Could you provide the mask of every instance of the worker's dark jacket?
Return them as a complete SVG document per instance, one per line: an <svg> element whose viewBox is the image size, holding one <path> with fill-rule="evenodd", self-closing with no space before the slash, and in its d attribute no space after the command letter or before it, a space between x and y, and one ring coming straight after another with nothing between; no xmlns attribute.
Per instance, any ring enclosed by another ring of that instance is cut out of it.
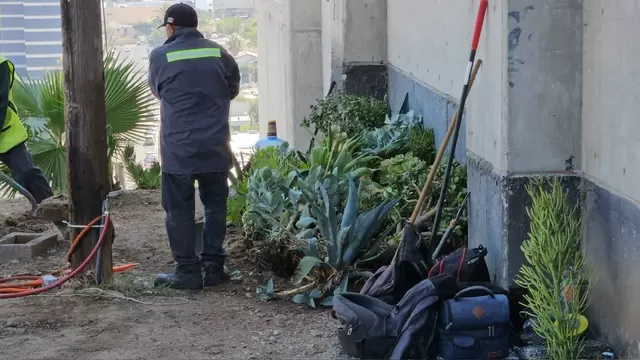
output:
<svg viewBox="0 0 640 360"><path fill-rule="evenodd" d="M162 45L150 53L149 83L154 94L161 102L161 142L160 146L162 170L167 173L176 174L192 174L228 171L232 165L232 155L230 147L229 113L230 101L238 95L240 78L239 69L233 57L217 43L207 39L196 29L181 29Z"/></svg>

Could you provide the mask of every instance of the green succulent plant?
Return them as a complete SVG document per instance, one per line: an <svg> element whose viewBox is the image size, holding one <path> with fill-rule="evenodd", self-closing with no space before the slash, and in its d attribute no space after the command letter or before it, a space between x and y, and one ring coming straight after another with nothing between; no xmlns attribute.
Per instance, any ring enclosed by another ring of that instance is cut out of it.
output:
<svg viewBox="0 0 640 360"><path fill-rule="evenodd" d="M306 235L300 236L310 244L305 252L305 256L301 261L295 278L298 283L311 275L312 282L328 284L324 288L330 288L335 279L343 279L357 272L357 263L376 243L376 237L383 223L384 219L397 203L397 199L381 203L374 209L360 213L359 188L352 178L348 178L348 195L346 204L342 212L338 213L324 185L319 183L318 189L322 199L322 204L310 203L308 215L301 216L296 225ZM315 228L315 231L308 231L309 228Z"/></svg>

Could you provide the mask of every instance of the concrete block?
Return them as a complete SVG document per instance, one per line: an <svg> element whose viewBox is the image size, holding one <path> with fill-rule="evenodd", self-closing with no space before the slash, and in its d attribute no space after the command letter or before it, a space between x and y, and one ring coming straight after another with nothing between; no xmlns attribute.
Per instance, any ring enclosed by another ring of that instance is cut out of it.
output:
<svg viewBox="0 0 640 360"><path fill-rule="evenodd" d="M54 233L12 233L1 238L0 239L0 263L7 262L13 260L21 260L30 259L35 257L44 255L46 251L52 248L57 244L58 238L58 234Z"/></svg>

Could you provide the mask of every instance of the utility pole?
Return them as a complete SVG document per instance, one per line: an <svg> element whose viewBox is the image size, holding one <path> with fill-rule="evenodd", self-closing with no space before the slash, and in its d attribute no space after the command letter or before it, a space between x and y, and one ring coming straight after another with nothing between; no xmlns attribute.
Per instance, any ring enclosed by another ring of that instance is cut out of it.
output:
<svg viewBox="0 0 640 360"><path fill-rule="evenodd" d="M64 93L67 155L68 186L71 239L75 239L81 229L75 226L83 226L102 214L103 201L110 191L110 184L107 155L105 89L101 19L101 0L61 0L63 43ZM87 233L73 255L72 264L74 268L84 261L97 243L101 229L96 228ZM110 231L101 251L101 272L103 281L110 281L112 274L112 254L111 247L114 232ZM90 270L95 269L95 260L85 269Z"/></svg>

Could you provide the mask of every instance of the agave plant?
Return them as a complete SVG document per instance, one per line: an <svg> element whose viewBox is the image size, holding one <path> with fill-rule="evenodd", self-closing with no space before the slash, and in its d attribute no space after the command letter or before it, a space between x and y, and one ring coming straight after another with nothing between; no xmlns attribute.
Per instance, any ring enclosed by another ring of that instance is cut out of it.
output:
<svg viewBox="0 0 640 360"><path fill-rule="evenodd" d="M363 140L359 137L347 138L345 133L340 132L337 127L332 127L328 133L321 146L314 147L311 151L309 164L311 168L318 166L322 167L326 173L331 173L343 177L348 175L354 177L358 177L371 174L374 170L366 166L371 162L380 158L367 154L359 154L358 148Z"/></svg>
<svg viewBox="0 0 640 360"><path fill-rule="evenodd" d="M56 193L65 192L67 185L67 166L65 142L66 140L64 114L64 80L62 71L51 71L41 80L18 79L13 89L14 100L19 110L20 117L29 130L31 136L27 144L32 154L35 164L41 168L52 183L52 187ZM157 102L151 97L146 78L143 73L131 60L121 59L112 52L106 55L104 63L105 85L105 98L108 139L108 154L113 154L117 149L122 150L126 145L143 141L147 133L155 124L154 118ZM0 196L12 197L16 192L4 184L0 184ZM0 171L9 172L2 164Z"/></svg>
<svg viewBox="0 0 640 360"><path fill-rule="evenodd" d="M364 132L363 137L365 144L362 150L363 153L369 155L376 155L385 158L389 158L399 154L406 153L410 148L411 133L414 127L423 127L421 116L418 115L412 110L403 114L396 114L386 120L386 125L383 127Z"/></svg>
<svg viewBox="0 0 640 360"><path fill-rule="evenodd" d="M300 263L294 280L299 284L305 279L311 280L311 284L319 287L323 293L344 282L347 277L358 274L357 265L358 261L376 244L376 239L384 219L397 203L398 199L385 202L366 212L359 213L359 198L360 186L356 185L353 179L349 178L348 196L346 204L341 214L337 212L323 184L318 184L318 190L321 194L323 206L310 202L308 215L303 213L296 225L304 234L309 245L305 251L305 256ZM307 230L314 227L317 229L316 234Z"/></svg>

